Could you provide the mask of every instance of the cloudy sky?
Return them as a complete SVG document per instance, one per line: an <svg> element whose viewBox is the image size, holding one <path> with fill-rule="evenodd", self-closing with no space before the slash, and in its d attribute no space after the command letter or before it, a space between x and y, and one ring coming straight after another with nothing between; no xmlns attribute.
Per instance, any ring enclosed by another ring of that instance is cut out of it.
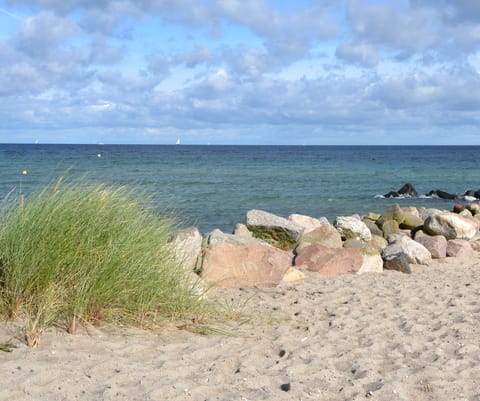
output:
<svg viewBox="0 0 480 401"><path fill-rule="evenodd" d="M201 144L480 144L480 0L79 0L0 0L0 142L81 143L174 143L178 137L184 143Z"/></svg>

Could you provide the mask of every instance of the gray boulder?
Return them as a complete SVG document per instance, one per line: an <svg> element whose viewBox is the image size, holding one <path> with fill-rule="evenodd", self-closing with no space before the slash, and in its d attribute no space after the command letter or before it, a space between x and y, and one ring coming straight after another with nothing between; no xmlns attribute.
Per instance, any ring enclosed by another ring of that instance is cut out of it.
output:
<svg viewBox="0 0 480 401"><path fill-rule="evenodd" d="M403 252L400 246L394 244L390 245L382 250L382 258L384 263L383 265L384 269L393 270L409 274L411 273L411 269L409 264L407 255Z"/></svg>
<svg viewBox="0 0 480 401"><path fill-rule="evenodd" d="M194 271L197 265L197 262L201 254L203 238L199 231L196 227L190 227L178 231L172 241L174 252L175 260L182 265L185 271Z"/></svg>
<svg viewBox="0 0 480 401"><path fill-rule="evenodd" d="M247 212L246 223L249 231L251 231L254 237L264 240L278 248L285 250L293 249L305 229L298 224L289 220L267 212L259 210L251 210Z"/></svg>
<svg viewBox="0 0 480 401"><path fill-rule="evenodd" d="M468 240L474 237L478 230L478 222L472 219L467 218L451 212L443 212L429 217L425 220L424 229L429 235L442 235L448 239L464 239Z"/></svg>
<svg viewBox="0 0 480 401"><path fill-rule="evenodd" d="M407 255L409 263L413 263L417 264L428 265L432 258L430 251L421 244L417 242L406 236L400 236L392 243L399 247L403 253Z"/></svg>
<svg viewBox="0 0 480 401"><path fill-rule="evenodd" d="M336 219L334 224L337 229L342 237L346 239L353 238L359 238L368 243L371 239L371 233L365 223L355 217L349 216L338 216Z"/></svg>

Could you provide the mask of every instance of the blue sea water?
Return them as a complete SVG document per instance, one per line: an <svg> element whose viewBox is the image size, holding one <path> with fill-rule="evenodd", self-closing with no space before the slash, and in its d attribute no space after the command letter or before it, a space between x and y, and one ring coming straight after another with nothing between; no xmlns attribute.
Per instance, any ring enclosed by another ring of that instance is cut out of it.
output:
<svg viewBox="0 0 480 401"><path fill-rule="evenodd" d="M381 213L392 203L450 209L455 202L435 199L383 199L375 196L399 189L406 182L412 183L421 195L436 189L461 194L468 189L480 189L479 146L440 147L410 146L406 147L370 146L234 146L144 145L23 145L5 144L0 146L0 197L4 197L11 192L27 194L31 191L55 180L62 175L87 176L91 181L137 187L153 196L154 203L161 209L173 209L184 225L197 225L203 233L218 228L230 233L236 223L244 222L246 212L251 209L263 209L279 215L298 213L319 217L325 215L331 222L336 216L373 211ZM28 175L22 175L21 170L28 170Z"/></svg>

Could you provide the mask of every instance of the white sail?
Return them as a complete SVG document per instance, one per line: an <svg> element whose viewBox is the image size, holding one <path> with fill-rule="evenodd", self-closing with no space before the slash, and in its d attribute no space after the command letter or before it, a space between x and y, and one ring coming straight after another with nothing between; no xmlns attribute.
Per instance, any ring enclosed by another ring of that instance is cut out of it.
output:
<svg viewBox="0 0 480 401"><path fill-rule="evenodd" d="M180 145L181 141L180 143L180 139L179 137L176 141L176 145Z"/></svg>

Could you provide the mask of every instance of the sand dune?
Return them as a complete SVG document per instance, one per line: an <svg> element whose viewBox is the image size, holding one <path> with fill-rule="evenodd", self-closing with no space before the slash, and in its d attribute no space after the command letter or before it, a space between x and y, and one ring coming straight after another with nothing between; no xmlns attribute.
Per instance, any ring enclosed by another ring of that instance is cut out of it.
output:
<svg viewBox="0 0 480 401"><path fill-rule="evenodd" d="M43 335L41 348L32 350L16 339L17 348L10 353L0 352L0 400L286 400L457 400L480 401L480 256L477 252L472 258L465 260L452 259L436 260L429 266L414 266L412 275L389 271L379 274L353 275L327 279L306 271L306 280L269 289L216 290L215 295L251 315L251 320L230 322L226 328L236 336L200 335L178 330L167 330L159 335L145 332L98 329L73 336L53 328ZM0 325L0 343L18 334L18 327L10 323Z"/></svg>

